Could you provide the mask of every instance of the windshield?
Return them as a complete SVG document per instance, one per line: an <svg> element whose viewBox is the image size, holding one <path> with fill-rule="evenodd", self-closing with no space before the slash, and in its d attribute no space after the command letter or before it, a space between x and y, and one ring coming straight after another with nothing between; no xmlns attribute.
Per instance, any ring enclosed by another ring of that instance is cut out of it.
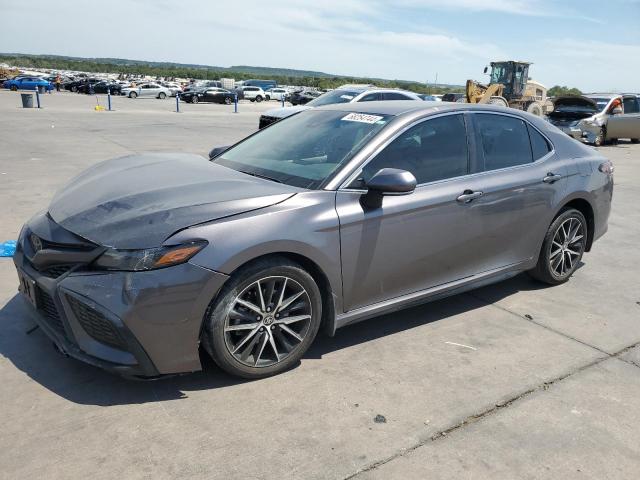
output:
<svg viewBox="0 0 640 480"><path fill-rule="evenodd" d="M358 92L346 90L341 90L339 89L328 92L309 102L307 105L317 107L331 104L348 103L359 94Z"/></svg>
<svg viewBox="0 0 640 480"><path fill-rule="evenodd" d="M308 189L316 189L333 173L356 153L391 120L392 116L363 114L340 111L312 111L303 112L280 121L252 136L216 158L215 162L241 172Z"/></svg>

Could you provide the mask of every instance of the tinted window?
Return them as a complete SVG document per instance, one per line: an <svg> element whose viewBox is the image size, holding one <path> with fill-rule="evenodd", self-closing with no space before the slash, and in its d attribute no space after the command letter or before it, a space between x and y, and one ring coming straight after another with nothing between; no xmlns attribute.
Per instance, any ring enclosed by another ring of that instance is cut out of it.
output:
<svg viewBox="0 0 640 480"><path fill-rule="evenodd" d="M403 94L395 92L387 92L385 93L384 94L384 100L411 100L413 99Z"/></svg>
<svg viewBox="0 0 640 480"><path fill-rule="evenodd" d="M638 113L639 111L638 104L638 100L634 97L627 97L623 99L624 111L625 114L634 113Z"/></svg>
<svg viewBox="0 0 640 480"><path fill-rule="evenodd" d="M383 168L396 168L410 171L416 178L418 183L426 183L464 175L468 173L468 152L463 114L445 116L425 121L413 127L398 137L391 143L370 162L364 168L363 177L365 181L369 180L376 172Z"/></svg>
<svg viewBox="0 0 640 480"><path fill-rule="evenodd" d="M359 100L360 102L373 101L379 100L380 98L378 93L372 93L366 95Z"/></svg>
<svg viewBox="0 0 640 480"><path fill-rule="evenodd" d="M527 125L529 132L530 139L533 156L533 160L535 161L543 157L549 153L551 149L547 141L536 129L529 125Z"/></svg>
<svg viewBox="0 0 640 480"><path fill-rule="evenodd" d="M532 162L532 155L528 132L524 121L513 117L493 114L476 114L475 116L480 138L480 147L484 155L484 170L494 170L528 163Z"/></svg>

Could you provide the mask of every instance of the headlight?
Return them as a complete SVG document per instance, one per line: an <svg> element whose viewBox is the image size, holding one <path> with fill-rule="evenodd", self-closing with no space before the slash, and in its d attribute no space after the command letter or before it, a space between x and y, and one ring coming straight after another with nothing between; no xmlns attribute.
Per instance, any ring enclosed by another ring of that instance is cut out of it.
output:
<svg viewBox="0 0 640 480"><path fill-rule="evenodd" d="M94 261L92 265L97 269L121 271L145 271L168 267L180 264L185 263L208 244L206 241L196 241L192 242L173 246L165 246L141 250L123 250L109 249Z"/></svg>

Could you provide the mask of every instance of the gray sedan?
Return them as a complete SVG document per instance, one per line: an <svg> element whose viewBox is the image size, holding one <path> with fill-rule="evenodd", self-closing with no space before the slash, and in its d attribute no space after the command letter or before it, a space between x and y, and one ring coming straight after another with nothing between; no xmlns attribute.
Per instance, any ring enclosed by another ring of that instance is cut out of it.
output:
<svg viewBox="0 0 640 480"><path fill-rule="evenodd" d="M306 111L269 126L230 148L220 148L211 161L189 154L150 154L114 159L96 165L73 179L55 195L47 211L32 218L21 230L15 260L24 299L36 313L38 324L63 352L83 361L124 375L149 377L200 370L199 345L203 347L221 368L235 375L254 379L275 374L297 365L321 328L332 337L340 327L412 305L503 280L525 271L542 282L553 285L567 282L595 241L606 232L613 188L612 164L595 150L576 142L545 121L525 113L491 106L400 101L334 105Z"/></svg>

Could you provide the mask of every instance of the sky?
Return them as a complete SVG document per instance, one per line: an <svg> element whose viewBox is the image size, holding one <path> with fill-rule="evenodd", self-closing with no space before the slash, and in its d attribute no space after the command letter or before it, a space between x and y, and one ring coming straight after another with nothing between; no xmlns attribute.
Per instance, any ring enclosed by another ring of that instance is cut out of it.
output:
<svg viewBox="0 0 640 480"><path fill-rule="evenodd" d="M549 87L558 84L590 91L640 91L640 0L585 0L579 1L519 0L242 0L237 2L213 0L168 1L164 0L112 0L92 2L38 0L20 1L0 0L0 52L51 54L90 57L109 57L222 66L245 65L303 69L336 74L433 82L463 84L469 78L487 80L481 71L491 60L512 59L533 62L529 76Z"/></svg>

